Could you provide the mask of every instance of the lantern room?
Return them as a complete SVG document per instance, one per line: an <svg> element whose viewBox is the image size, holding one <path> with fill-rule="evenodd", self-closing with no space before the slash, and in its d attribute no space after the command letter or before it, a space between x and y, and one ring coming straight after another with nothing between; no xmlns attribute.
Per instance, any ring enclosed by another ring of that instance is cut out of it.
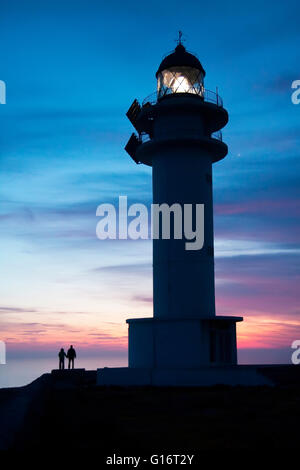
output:
<svg viewBox="0 0 300 470"><path fill-rule="evenodd" d="M186 51L185 47L179 42L174 52L166 56L161 63L156 73L157 81L157 92L158 100L168 95L178 93L187 93L197 95L203 98L204 92L204 80L205 72L199 60L192 54Z"/></svg>

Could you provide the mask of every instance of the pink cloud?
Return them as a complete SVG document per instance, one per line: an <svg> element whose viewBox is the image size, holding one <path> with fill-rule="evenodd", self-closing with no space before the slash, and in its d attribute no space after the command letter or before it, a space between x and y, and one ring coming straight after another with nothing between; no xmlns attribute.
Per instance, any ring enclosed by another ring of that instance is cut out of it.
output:
<svg viewBox="0 0 300 470"><path fill-rule="evenodd" d="M251 214L264 215L273 214L277 214L281 217L288 216L300 216L300 200L281 199L283 200L269 200L247 201L240 203L233 203L215 204L215 213L218 215L224 215Z"/></svg>

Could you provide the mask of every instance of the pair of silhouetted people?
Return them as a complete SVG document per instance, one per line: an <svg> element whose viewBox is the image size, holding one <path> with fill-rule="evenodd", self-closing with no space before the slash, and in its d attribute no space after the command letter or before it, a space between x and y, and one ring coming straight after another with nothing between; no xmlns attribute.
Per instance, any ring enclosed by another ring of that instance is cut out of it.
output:
<svg viewBox="0 0 300 470"><path fill-rule="evenodd" d="M69 359L68 360L68 369L72 368L73 370L74 368L74 361L76 357L76 352L72 344L66 354L63 348L62 347L58 354L59 360L59 369L62 370L65 368L65 358Z"/></svg>

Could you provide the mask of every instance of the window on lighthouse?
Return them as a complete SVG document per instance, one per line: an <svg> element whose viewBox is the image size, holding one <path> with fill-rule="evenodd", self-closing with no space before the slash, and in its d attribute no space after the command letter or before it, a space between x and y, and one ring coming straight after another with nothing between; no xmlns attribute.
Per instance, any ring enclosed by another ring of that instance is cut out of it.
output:
<svg viewBox="0 0 300 470"><path fill-rule="evenodd" d="M175 67L171 67L159 73L158 78L157 87L158 85L158 98L162 98L163 96L175 93L187 93L196 94L202 97L204 92L203 79L203 74L197 69L191 67L183 66L177 66Z"/></svg>

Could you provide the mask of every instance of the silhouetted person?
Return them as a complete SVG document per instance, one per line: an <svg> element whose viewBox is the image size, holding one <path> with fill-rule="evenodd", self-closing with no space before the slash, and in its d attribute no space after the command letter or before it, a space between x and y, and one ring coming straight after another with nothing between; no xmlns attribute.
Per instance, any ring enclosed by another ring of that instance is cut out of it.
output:
<svg viewBox="0 0 300 470"><path fill-rule="evenodd" d="M72 345L71 345L67 353L68 363L68 369L70 369L72 363L72 369L74 369L74 360L76 357L76 352Z"/></svg>
<svg viewBox="0 0 300 470"><path fill-rule="evenodd" d="M59 369L62 370L65 368L65 357L67 357L67 356L63 348L62 347L58 354L59 360Z"/></svg>

